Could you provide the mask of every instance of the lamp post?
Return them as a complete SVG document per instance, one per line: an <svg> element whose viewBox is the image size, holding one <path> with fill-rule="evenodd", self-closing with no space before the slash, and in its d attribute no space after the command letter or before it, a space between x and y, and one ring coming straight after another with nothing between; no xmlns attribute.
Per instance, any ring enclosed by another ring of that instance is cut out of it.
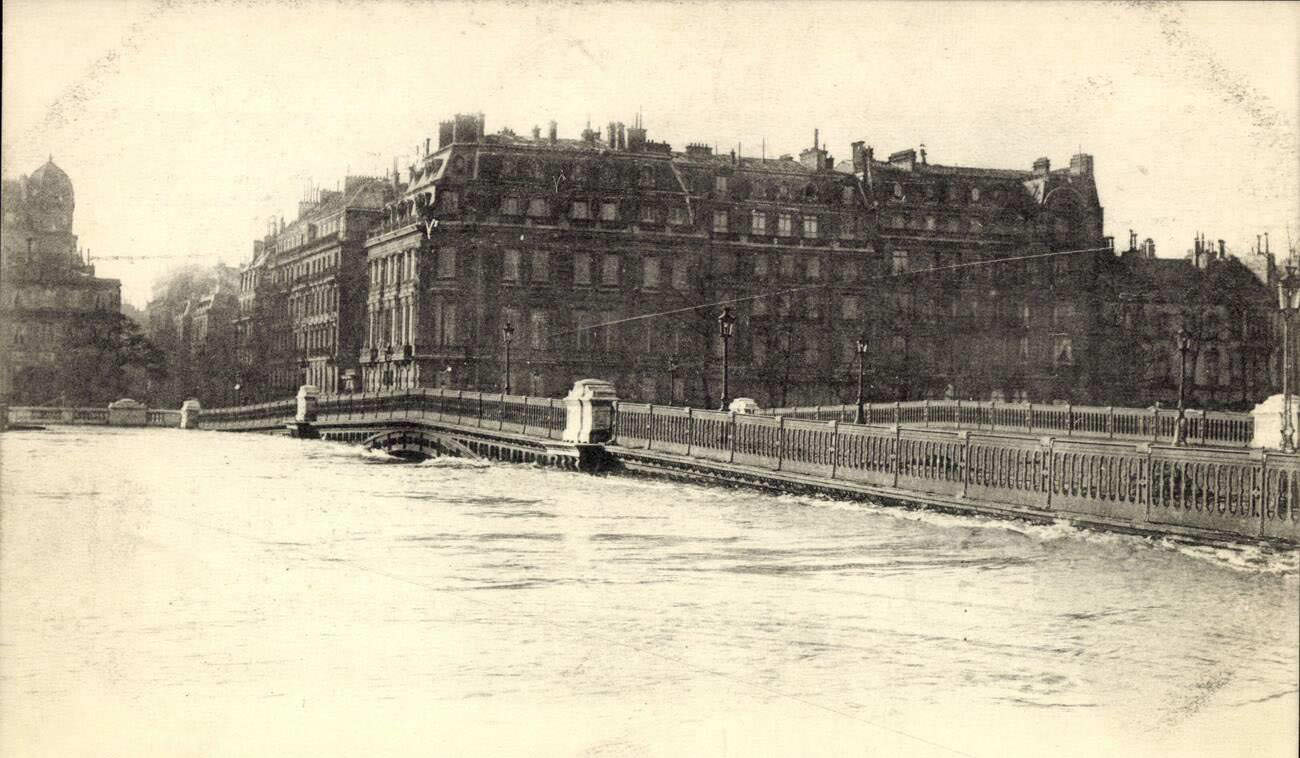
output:
<svg viewBox="0 0 1300 758"><path fill-rule="evenodd" d="M508 319L502 329L505 355L505 394L511 394L511 379L510 352L513 335L515 330L511 322Z"/></svg>
<svg viewBox="0 0 1300 758"><path fill-rule="evenodd" d="M670 376L670 386L669 390L670 400L670 404L675 404L677 400L676 389L676 377L679 365L677 356L675 354L668 357L668 369Z"/></svg>
<svg viewBox="0 0 1300 758"><path fill-rule="evenodd" d="M1282 382L1283 402L1281 436L1281 448L1283 452L1292 453L1296 451L1294 436L1295 430L1294 426L1291 393L1289 385L1289 370L1293 359L1291 353L1290 320L1300 308L1300 277L1297 276L1293 266L1287 265L1286 273L1278 282L1279 309L1282 321L1283 348L1282 353Z"/></svg>
<svg viewBox="0 0 1300 758"><path fill-rule="evenodd" d="M393 383L392 356L393 352L391 343L385 347L384 353L385 361L385 366L383 374L383 382L386 389L391 388Z"/></svg>
<svg viewBox="0 0 1300 758"><path fill-rule="evenodd" d="M858 385L857 390L855 424L865 424L864 393L864 367L865 357L867 350L867 342L865 337L859 337L856 342L855 349L858 360Z"/></svg>
<svg viewBox="0 0 1300 758"><path fill-rule="evenodd" d="M1180 369L1178 387L1177 415L1174 444L1178 446L1184 445L1186 441L1185 404L1185 387L1186 359L1190 341L1190 337L1184 328L1180 327L1175 336L1176 344L1180 354Z"/></svg>
<svg viewBox="0 0 1300 758"><path fill-rule="evenodd" d="M720 410L727 410L727 406L729 390L729 341L734 333L735 318L730 307L724 307L723 312L718 316L719 332L723 347L723 384Z"/></svg>
<svg viewBox="0 0 1300 758"><path fill-rule="evenodd" d="M237 406L241 405L241 392L242 386L240 382L236 381L233 387L235 394L235 398L236 400L235 405Z"/></svg>

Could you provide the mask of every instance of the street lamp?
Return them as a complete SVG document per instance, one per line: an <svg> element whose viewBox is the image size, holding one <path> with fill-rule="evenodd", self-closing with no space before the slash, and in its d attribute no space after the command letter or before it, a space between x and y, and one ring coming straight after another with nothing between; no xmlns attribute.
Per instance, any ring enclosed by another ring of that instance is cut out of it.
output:
<svg viewBox="0 0 1300 758"><path fill-rule="evenodd" d="M393 352L392 345L388 343L384 350L385 366L383 374L383 381L385 388L390 388L393 382L392 357Z"/></svg>
<svg viewBox="0 0 1300 758"><path fill-rule="evenodd" d="M1282 377L1283 405L1281 435L1281 448L1283 452L1291 453L1295 452L1293 411L1289 383L1289 369L1293 359L1291 355L1289 329L1291 317L1300 309L1300 279L1297 275L1293 266L1287 265L1286 274L1278 282L1279 310L1281 315L1283 328Z"/></svg>
<svg viewBox="0 0 1300 758"><path fill-rule="evenodd" d="M729 393L729 360L728 343L734 332L735 318L730 307L724 307L723 312L718 316L719 334L722 340L723 350L723 384L720 410L727 410L727 397Z"/></svg>
<svg viewBox="0 0 1300 758"><path fill-rule="evenodd" d="M1190 336L1184 328L1180 327L1175 336L1176 344L1180 354L1180 368L1178 388L1177 415L1174 444L1178 446L1184 445L1186 441L1185 404L1185 387L1186 359L1190 344Z"/></svg>
<svg viewBox="0 0 1300 758"><path fill-rule="evenodd" d="M678 357L674 354L668 357L668 370L670 374L670 386L669 390L670 398L670 403L675 404L677 399L676 390L676 375L679 368Z"/></svg>
<svg viewBox="0 0 1300 758"><path fill-rule="evenodd" d="M513 335L515 330L511 322L508 319L502 329L505 354L505 394L511 394L510 370L510 351Z"/></svg>
<svg viewBox="0 0 1300 758"><path fill-rule="evenodd" d="M241 391L242 387L241 383L237 381L233 386L236 398L236 402L235 405L237 406L241 405Z"/></svg>
<svg viewBox="0 0 1300 758"><path fill-rule="evenodd" d="M855 349L858 360L858 383L856 403L856 414L854 424L865 424L864 393L864 363L868 344L865 337L859 337L856 342Z"/></svg>

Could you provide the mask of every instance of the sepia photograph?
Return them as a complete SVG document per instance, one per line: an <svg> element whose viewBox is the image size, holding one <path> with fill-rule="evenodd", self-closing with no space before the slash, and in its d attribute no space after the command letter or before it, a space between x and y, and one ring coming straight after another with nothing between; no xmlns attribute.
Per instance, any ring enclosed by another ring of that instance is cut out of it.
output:
<svg viewBox="0 0 1300 758"><path fill-rule="evenodd" d="M1300 742L1300 2L844 0L3 0L0 136L0 758L291 756L655 757L1294 758Z"/></svg>

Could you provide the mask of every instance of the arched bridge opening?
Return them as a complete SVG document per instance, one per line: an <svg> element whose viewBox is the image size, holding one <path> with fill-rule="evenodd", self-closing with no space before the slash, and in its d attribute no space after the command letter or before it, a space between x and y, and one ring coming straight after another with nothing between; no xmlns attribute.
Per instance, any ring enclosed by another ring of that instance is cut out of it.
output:
<svg viewBox="0 0 1300 758"><path fill-rule="evenodd" d="M398 458L414 461L419 461L443 455L453 455L479 460L479 454L451 436L421 429L395 429L372 434L361 443L365 449L383 452Z"/></svg>

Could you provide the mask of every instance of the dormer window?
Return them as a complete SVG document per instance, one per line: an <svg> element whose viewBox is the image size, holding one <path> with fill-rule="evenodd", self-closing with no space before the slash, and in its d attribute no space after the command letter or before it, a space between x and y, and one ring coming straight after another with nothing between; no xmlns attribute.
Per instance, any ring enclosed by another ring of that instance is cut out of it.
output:
<svg viewBox="0 0 1300 758"><path fill-rule="evenodd" d="M980 199L980 191L979 187L972 187L970 193L970 198L972 202L978 202Z"/></svg>
<svg viewBox="0 0 1300 758"><path fill-rule="evenodd" d="M609 222L616 221L618 217L617 204L613 202L602 202L600 208L600 220Z"/></svg>
<svg viewBox="0 0 1300 758"><path fill-rule="evenodd" d="M715 210L713 213L713 232L724 233L728 231L728 213L724 210Z"/></svg>

